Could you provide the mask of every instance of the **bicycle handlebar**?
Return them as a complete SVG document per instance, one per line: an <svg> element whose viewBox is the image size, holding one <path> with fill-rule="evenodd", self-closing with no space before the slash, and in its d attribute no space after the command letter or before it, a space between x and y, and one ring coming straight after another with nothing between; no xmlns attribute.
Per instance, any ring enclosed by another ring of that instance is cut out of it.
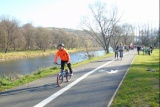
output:
<svg viewBox="0 0 160 107"><path fill-rule="evenodd" d="M62 64L56 63L53 64L57 65L61 65Z"/></svg>

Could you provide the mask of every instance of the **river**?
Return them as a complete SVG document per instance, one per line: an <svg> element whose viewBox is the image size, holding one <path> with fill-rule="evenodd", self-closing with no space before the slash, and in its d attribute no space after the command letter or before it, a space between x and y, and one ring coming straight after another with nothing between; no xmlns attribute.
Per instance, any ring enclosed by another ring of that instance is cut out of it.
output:
<svg viewBox="0 0 160 107"><path fill-rule="evenodd" d="M15 59L2 61L0 63L0 77L4 75L8 76L12 76L16 74L25 75L30 74L38 70L39 69L48 67L52 67L53 65L53 63L54 55L49 55L47 56L42 56L30 58L19 59ZM71 53L70 56L72 65L73 63L77 63L88 59L86 53L84 52L80 52L76 53ZM94 52L95 56L101 56L105 54L105 51L101 50L100 51L96 51ZM58 59L59 64L60 63L60 59ZM111 52L113 52L111 48L110 51Z"/></svg>

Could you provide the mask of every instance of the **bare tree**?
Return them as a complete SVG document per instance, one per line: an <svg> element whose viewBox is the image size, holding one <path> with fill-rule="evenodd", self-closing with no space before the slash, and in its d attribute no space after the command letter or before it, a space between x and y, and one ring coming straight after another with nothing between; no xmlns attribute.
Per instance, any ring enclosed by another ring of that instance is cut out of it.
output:
<svg viewBox="0 0 160 107"><path fill-rule="evenodd" d="M136 28L137 36L136 43L140 45L150 46L151 45L158 46L159 41L158 36L159 29L158 31L158 29L151 26L152 25L148 23L148 24L139 25L139 23L137 27L134 28Z"/></svg>
<svg viewBox="0 0 160 107"><path fill-rule="evenodd" d="M23 31L23 34L25 38L26 42L26 47L25 48L29 50L32 49L34 49L34 45L35 43L34 39L35 33L35 28L31 25L33 24L28 23L26 24L22 27Z"/></svg>
<svg viewBox="0 0 160 107"><path fill-rule="evenodd" d="M116 50L116 46L121 42L120 39L121 37L122 39L123 30L121 26L114 26L112 33L114 34L112 34L113 36L111 38L111 44L110 42L112 49L113 47L114 52Z"/></svg>
<svg viewBox="0 0 160 107"><path fill-rule="evenodd" d="M56 42L55 40L56 43L55 44L61 43L68 44L65 42L68 42L64 39L66 39L66 33L62 30L55 30L53 34L55 38ZM66 46L66 48L67 48L67 47Z"/></svg>
<svg viewBox="0 0 160 107"><path fill-rule="evenodd" d="M139 39L141 43L141 45L143 45L147 46L151 43L149 43L150 39L150 35L149 24L148 26L144 25L140 27L142 28L139 30Z"/></svg>
<svg viewBox="0 0 160 107"><path fill-rule="evenodd" d="M90 59L95 56L95 52L91 49L94 49L91 47L94 47L94 44L92 39L94 39L90 37L92 36L86 35L82 36L81 36L78 41L79 45L79 47L83 47L84 48L86 53L85 57L89 59Z"/></svg>
<svg viewBox="0 0 160 107"><path fill-rule="evenodd" d="M0 41L1 51L4 50L5 46L5 32L3 31L3 27L1 21L0 24Z"/></svg>
<svg viewBox="0 0 160 107"><path fill-rule="evenodd" d="M76 41L75 37L76 39L76 35L72 34L74 33L66 32L65 35L65 46L69 49L73 49L76 42L75 39Z"/></svg>
<svg viewBox="0 0 160 107"><path fill-rule="evenodd" d="M126 45L130 45L128 44L133 43L134 39L134 30L133 26L127 23L126 23L122 25L123 33L123 38L122 36L123 43Z"/></svg>
<svg viewBox="0 0 160 107"><path fill-rule="evenodd" d="M20 32L18 34L18 38L15 39L13 43L14 43L13 46L14 46L14 50L20 50L24 50L26 45L26 41L23 35L21 29ZM16 48L17 48L18 49L16 49Z"/></svg>
<svg viewBox="0 0 160 107"><path fill-rule="evenodd" d="M84 18L83 17L82 22L89 31L93 33L91 34L90 34L96 41L105 51L107 53L109 53L109 48L110 42L112 35L113 28L120 20L120 18L117 18L118 13L116 8L114 9L110 12L106 10L106 6L105 3L100 2L96 2L94 5L90 5L91 15L92 13L93 22L90 22L88 19Z"/></svg>
<svg viewBox="0 0 160 107"><path fill-rule="evenodd" d="M11 45L18 36L19 35L17 35L20 29L18 23L18 21L14 20L15 19L11 20L8 18L2 17L1 20L1 25L0 23L1 27L1 33L3 36L3 38L4 42L3 40L4 46L4 51L6 54L8 50L10 45Z"/></svg>
<svg viewBox="0 0 160 107"><path fill-rule="evenodd" d="M50 41L51 31L46 28L43 28L39 27L37 31L37 34L36 39L39 41L36 42L38 47L41 49L43 49L44 53L46 50L49 46L51 42Z"/></svg>

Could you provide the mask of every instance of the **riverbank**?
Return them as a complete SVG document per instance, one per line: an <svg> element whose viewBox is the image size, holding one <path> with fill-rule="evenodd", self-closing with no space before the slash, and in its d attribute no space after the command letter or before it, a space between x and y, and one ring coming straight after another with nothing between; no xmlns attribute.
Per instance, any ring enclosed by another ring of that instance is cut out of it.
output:
<svg viewBox="0 0 160 107"><path fill-rule="evenodd" d="M36 80L42 78L52 75L56 74L60 71L59 70L57 66L50 68L44 68L40 69L37 71L31 74L25 76L17 74L16 76L12 77L2 76L4 77L0 78L0 92L16 87L22 85ZM84 64L98 60L102 58L108 57L114 54L112 53L98 57L95 57L88 60L83 61L78 63L73 64L72 66L73 68Z"/></svg>
<svg viewBox="0 0 160 107"><path fill-rule="evenodd" d="M2 53L1 51L0 56L0 60L5 60L14 59L25 58L39 56L43 56L51 54L53 54L57 51L55 50L48 50L45 52L44 52L40 50L37 50L33 51L20 51L14 52Z"/></svg>
<svg viewBox="0 0 160 107"><path fill-rule="evenodd" d="M112 107L124 107L122 106L131 107L159 107L160 102L159 81L160 81L159 74L160 73L159 66L159 49L154 49L152 54L150 55L152 56L146 55L141 54L136 56L122 84L115 97L111 106Z"/></svg>
<svg viewBox="0 0 160 107"><path fill-rule="evenodd" d="M28 58L30 57L45 56L53 54L55 54L57 50L47 50L44 52L41 50L29 50L27 51L17 51L5 53L0 52L0 61L12 59ZM86 50L84 48L81 48L77 49L71 49L67 51L70 53L79 52L83 52ZM89 50L97 50L100 48L95 48L93 49L93 48Z"/></svg>

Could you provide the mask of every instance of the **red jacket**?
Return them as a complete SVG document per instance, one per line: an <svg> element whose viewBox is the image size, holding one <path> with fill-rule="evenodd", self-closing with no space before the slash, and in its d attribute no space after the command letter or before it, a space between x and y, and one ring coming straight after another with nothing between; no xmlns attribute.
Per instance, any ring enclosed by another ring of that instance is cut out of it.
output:
<svg viewBox="0 0 160 107"><path fill-rule="evenodd" d="M58 50L54 59L54 62L57 62L58 56L59 58L59 55L61 60L70 62L70 56L68 52L67 53L66 49L62 49L64 50Z"/></svg>

